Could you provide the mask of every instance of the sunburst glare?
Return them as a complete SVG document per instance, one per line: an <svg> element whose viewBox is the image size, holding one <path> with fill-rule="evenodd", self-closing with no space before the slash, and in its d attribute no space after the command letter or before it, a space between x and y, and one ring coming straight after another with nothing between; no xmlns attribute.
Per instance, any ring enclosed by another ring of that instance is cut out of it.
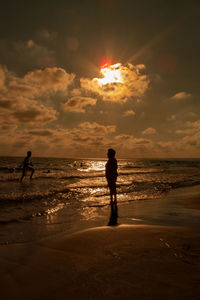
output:
<svg viewBox="0 0 200 300"><path fill-rule="evenodd" d="M111 83L122 83L122 77L121 75L120 64L116 64L112 65L109 66L107 65L103 66L100 71L103 76L102 78L96 78L96 79L101 85L105 85Z"/></svg>

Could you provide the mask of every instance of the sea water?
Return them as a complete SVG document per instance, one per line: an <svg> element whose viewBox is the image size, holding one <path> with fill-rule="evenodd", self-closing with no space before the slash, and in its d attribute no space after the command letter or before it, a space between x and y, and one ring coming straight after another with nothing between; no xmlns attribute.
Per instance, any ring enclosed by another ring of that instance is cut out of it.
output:
<svg viewBox="0 0 200 300"><path fill-rule="evenodd" d="M77 159L55 158L32 158L35 171L32 181L28 171L22 183L19 181L22 171L19 167L24 158L17 157L0 157L0 243L28 241L65 231L71 232L99 224L106 225L106 216L109 212L110 197L105 177L105 169L106 159ZM172 190L179 188L200 185L200 159L127 159L118 161L117 197L119 216L118 223L152 223L157 222L164 225L170 217L176 223L177 206L172 206L169 201L162 200L163 215L156 218L156 210L160 210L160 199ZM198 223L199 217L199 212L190 210L191 215L189 219ZM181 222L186 221L188 212L183 213L185 219Z"/></svg>

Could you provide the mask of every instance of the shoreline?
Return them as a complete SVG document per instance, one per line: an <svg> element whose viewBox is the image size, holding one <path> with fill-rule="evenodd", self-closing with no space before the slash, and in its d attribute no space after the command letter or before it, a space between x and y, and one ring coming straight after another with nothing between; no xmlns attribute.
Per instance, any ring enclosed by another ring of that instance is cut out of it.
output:
<svg viewBox="0 0 200 300"><path fill-rule="evenodd" d="M138 200L123 202L118 201L118 217L113 219L109 203L105 206L99 207L90 206L86 207L82 206L74 215L69 215L72 211L73 207L67 206L49 215L43 215L19 222L13 222L6 224L1 224L1 238L0 245L8 244L37 242L44 238L53 238L63 233L68 234L78 232L83 229L106 226L113 221L119 225L125 224L134 225L144 224L162 226L182 226L200 229L200 185L197 186L180 188L173 190L167 194L163 194L160 198L143 200Z"/></svg>
<svg viewBox="0 0 200 300"><path fill-rule="evenodd" d="M112 227L106 226L84 230L70 235L64 234L51 238L32 243L6 245L0 247L1 271L0 269L1 294L4 299L105 299L131 299L135 297L139 299L180 299L197 299L200 292L199 278L200 266L200 231L189 228L180 227L140 225L122 225Z"/></svg>

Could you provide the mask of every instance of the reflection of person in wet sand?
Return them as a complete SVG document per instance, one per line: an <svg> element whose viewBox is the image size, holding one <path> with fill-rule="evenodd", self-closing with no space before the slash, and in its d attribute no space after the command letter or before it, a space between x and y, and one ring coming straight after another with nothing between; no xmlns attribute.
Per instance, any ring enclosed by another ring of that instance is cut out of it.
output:
<svg viewBox="0 0 200 300"><path fill-rule="evenodd" d="M108 226L114 226L118 225L117 221L118 217L118 211L117 202L115 202L111 201L111 209L110 218L108 224Z"/></svg>
<svg viewBox="0 0 200 300"><path fill-rule="evenodd" d="M22 170L22 175L20 181L21 183L23 179L26 174L26 171L31 171L30 179L32 179L32 177L34 173L35 169L34 171L33 165L30 159L31 158L31 154L32 154L30 150L29 152L28 150L27 155L22 163L20 167L24 168Z"/></svg>
<svg viewBox="0 0 200 300"><path fill-rule="evenodd" d="M110 190L110 195L111 203L113 203L113 195L114 197L114 202L117 203L116 192L116 182L118 174L117 171L117 161L115 157L115 150L111 149L108 149L108 154L107 152L108 160L106 164L106 177L108 184L108 186Z"/></svg>

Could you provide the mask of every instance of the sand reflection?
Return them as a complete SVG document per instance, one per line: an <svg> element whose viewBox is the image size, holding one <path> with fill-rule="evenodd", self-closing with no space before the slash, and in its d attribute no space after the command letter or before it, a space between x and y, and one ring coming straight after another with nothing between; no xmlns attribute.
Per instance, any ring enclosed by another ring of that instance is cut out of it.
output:
<svg viewBox="0 0 200 300"><path fill-rule="evenodd" d="M115 201L111 201L110 206L111 211L110 216L109 223L108 221L108 226L114 226L118 225L118 209L117 202Z"/></svg>

